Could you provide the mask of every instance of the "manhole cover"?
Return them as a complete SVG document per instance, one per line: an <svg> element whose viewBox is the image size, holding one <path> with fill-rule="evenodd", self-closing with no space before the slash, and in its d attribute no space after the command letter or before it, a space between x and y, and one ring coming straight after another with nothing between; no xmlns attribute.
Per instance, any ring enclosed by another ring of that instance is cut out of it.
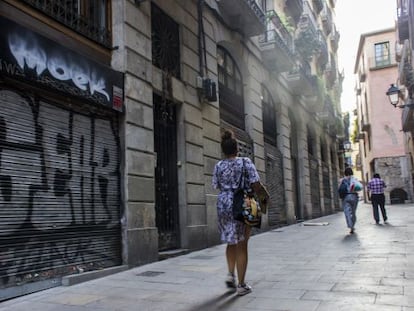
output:
<svg viewBox="0 0 414 311"><path fill-rule="evenodd" d="M135 275L139 276L152 277L157 276L166 272L154 271L146 271L138 274Z"/></svg>

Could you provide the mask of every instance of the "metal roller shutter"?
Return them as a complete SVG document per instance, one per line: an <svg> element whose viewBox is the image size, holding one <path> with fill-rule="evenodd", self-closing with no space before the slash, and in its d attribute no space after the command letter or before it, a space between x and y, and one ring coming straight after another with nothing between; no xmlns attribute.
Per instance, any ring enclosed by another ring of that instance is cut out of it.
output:
<svg viewBox="0 0 414 311"><path fill-rule="evenodd" d="M116 119L99 117L90 113L82 114L35 98L20 94L12 90L0 89L0 272L1 288L58 277L80 271L86 271L121 264L121 252L119 176L119 144Z"/></svg>

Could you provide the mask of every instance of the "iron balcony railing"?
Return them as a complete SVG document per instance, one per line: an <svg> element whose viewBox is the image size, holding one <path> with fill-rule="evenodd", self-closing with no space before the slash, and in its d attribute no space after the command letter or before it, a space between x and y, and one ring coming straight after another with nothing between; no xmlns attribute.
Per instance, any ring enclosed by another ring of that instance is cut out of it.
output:
<svg viewBox="0 0 414 311"><path fill-rule="evenodd" d="M320 46L320 50L319 57L325 64L328 62L329 58L329 54L327 42L325 37L321 30L318 30L317 33Z"/></svg>
<svg viewBox="0 0 414 311"><path fill-rule="evenodd" d="M266 17L261 7L256 0L222 0L216 1L214 7L206 2L213 10L216 10L224 22L237 31L248 37L256 36L262 34L265 30Z"/></svg>
<svg viewBox="0 0 414 311"><path fill-rule="evenodd" d="M52 0L22 0L23 2L50 17L80 34L106 47L111 48L111 33L108 26L108 17L107 0L93 0L87 1L87 6L81 6L80 1Z"/></svg>
<svg viewBox="0 0 414 311"><path fill-rule="evenodd" d="M296 94L312 96L317 92L317 85L316 76L312 75L310 66L306 63L302 63L302 65L298 65L289 72L287 77L288 79L288 83L292 83L293 90Z"/></svg>
<svg viewBox="0 0 414 311"><path fill-rule="evenodd" d="M296 24L299 20L303 12L303 0L286 0L285 3L286 3L286 7L293 19Z"/></svg>
<svg viewBox="0 0 414 311"><path fill-rule="evenodd" d="M413 109L409 106L405 106L402 110L401 120L402 124L402 130L405 132L409 132L413 130L414 126L414 120L412 110ZM410 99L408 99L406 105L412 105L413 103L414 102Z"/></svg>
<svg viewBox="0 0 414 311"><path fill-rule="evenodd" d="M407 0L397 0L397 12L398 26L398 30L399 40L402 44L404 40L409 39L409 1Z"/></svg>
<svg viewBox="0 0 414 311"><path fill-rule="evenodd" d="M262 9L259 5L257 0L244 0L251 9L255 14L262 24L265 24L266 20L266 17Z"/></svg>
<svg viewBox="0 0 414 311"><path fill-rule="evenodd" d="M293 56L293 37L283 24L278 14L273 10L267 12L267 17L268 19L266 27L267 29L265 33L259 37L259 43L275 43L288 54Z"/></svg>
<svg viewBox="0 0 414 311"><path fill-rule="evenodd" d="M332 20L333 22L332 12L330 8L326 5L325 6L321 14L321 18L324 30L326 35L329 35L332 30Z"/></svg>
<svg viewBox="0 0 414 311"><path fill-rule="evenodd" d="M301 18L299 22L299 28L306 27L311 27L313 32L316 33L316 32L318 28L318 24L315 18L314 14L310 5L308 1L304 1L303 10L303 12Z"/></svg>
<svg viewBox="0 0 414 311"><path fill-rule="evenodd" d="M321 12L324 6L324 1L326 0L313 0L313 6L315 9L315 11L318 15Z"/></svg>
<svg viewBox="0 0 414 311"><path fill-rule="evenodd" d="M335 25L334 24L332 31L330 35L331 45L334 51L337 51L339 43L340 38L340 34L337 30Z"/></svg>

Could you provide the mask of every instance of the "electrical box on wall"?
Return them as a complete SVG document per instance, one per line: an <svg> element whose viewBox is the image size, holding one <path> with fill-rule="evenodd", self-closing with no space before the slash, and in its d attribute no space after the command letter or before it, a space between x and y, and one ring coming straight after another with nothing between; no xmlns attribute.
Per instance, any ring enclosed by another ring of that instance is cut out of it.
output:
<svg viewBox="0 0 414 311"><path fill-rule="evenodd" d="M208 79L204 79L203 84L203 88L204 94L207 100L211 102L216 101L217 101L216 88L216 83L212 81L213 80L206 78Z"/></svg>
<svg viewBox="0 0 414 311"><path fill-rule="evenodd" d="M217 101L217 92L216 83L212 80L208 78L198 77L197 78L197 88L199 88L202 92L203 96L210 102Z"/></svg>

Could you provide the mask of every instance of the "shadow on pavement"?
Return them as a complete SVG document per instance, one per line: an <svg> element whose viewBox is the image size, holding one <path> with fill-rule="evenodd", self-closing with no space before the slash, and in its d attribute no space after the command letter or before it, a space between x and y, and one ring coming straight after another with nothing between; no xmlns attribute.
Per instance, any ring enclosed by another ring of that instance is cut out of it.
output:
<svg viewBox="0 0 414 311"><path fill-rule="evenodd" d="M194 306L188 311L202 311L221 310L226 310L226 308L234 302L238 297L235 292L235 291L230 290L215 298L210 299L199 305Z"/></svg>
<svg viewBox="0 0 414 311"><path fill-rule="evenodd" d="M349 243L357 241L359 241L357 232L356 232L352 234L348 234L343 237L342 242L345 243Z"/></svg>

